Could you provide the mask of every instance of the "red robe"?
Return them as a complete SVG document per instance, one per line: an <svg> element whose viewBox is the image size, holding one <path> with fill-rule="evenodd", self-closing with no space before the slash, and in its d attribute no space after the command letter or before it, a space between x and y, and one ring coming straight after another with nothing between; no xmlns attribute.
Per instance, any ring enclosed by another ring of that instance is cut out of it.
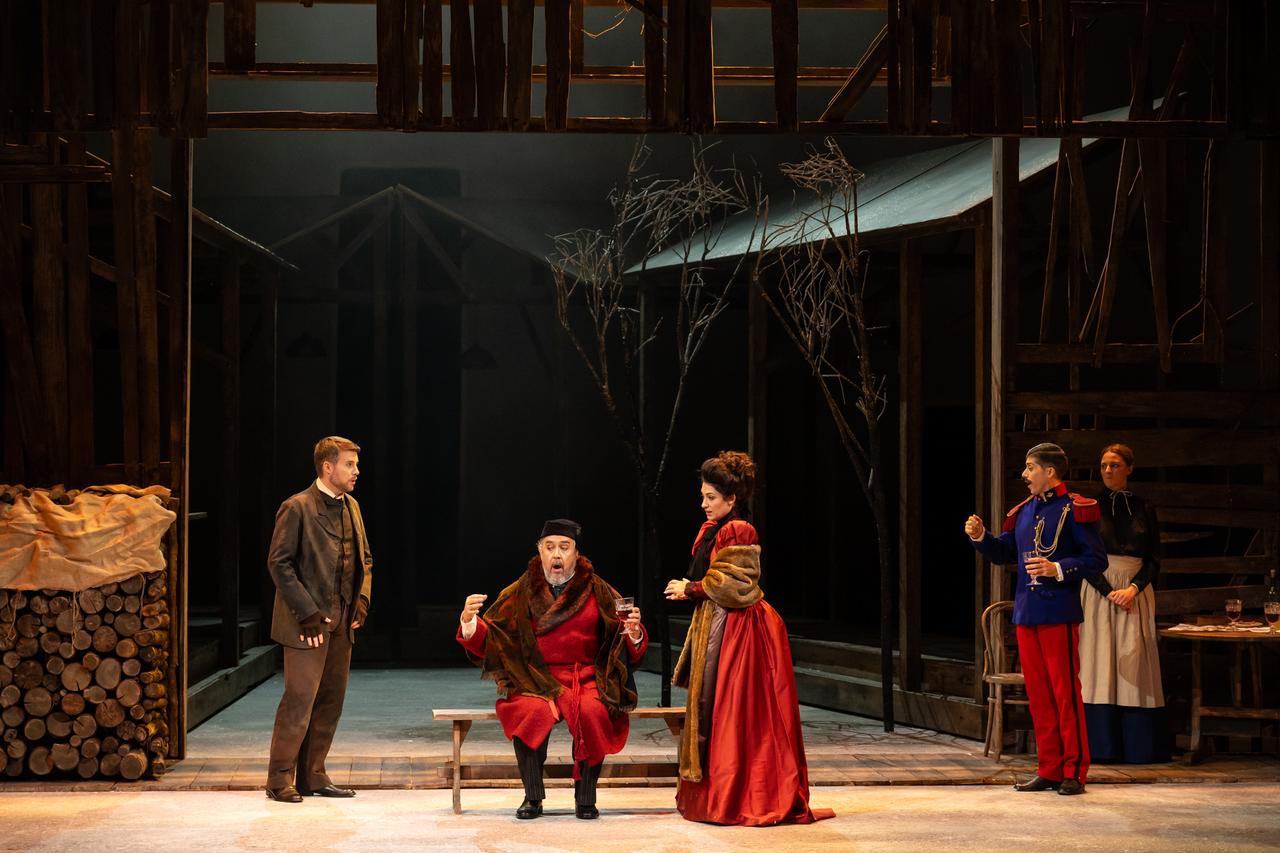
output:
<svg viewBox="0 0 1280 853"><path fill-rule="evenodd" d="M763 826L785 823L808 823L835 815L830 809L809 809L807 771L792 659L785 624L773 608L763 599L743 609L727 609L720 650L710 736L701 782L678 781L677 808L685 819L720 824ZM758 544L757 532L749 522L734 520L721 529L712 548L712 561L723 546ZM704 523L694 544L695 552L703 535L714 523Z"/></svg>
<svg viewBox="0 0 1280 853"><path fill-rule="evenodd" d="M605 756L618 753L625 745L629 731L629 717L623 712L610 717L608 709L600 700L596 682L595 662L599 649L600 616L593 600L587 600L574 615L553 630L537 638L537 646L551 674L565 689L553 700L519 694L496 700L496 710L506 738L519 737L529 747L537 749L545 742L555 724L563 718L573 739L574 776L578 775L577 761L586 761L591 767L602 762ZM483 658L488 627L481 617L471 639L463 639L460 627L456 639L472 654ZM646 632L639 645L625 641L632 663L643 657L648 641Z"/></svg>

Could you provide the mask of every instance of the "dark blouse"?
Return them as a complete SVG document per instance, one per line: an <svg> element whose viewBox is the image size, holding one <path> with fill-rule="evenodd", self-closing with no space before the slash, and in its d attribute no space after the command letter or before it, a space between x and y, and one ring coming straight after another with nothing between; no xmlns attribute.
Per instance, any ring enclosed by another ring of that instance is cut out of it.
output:
<svg viewBox="0 0 1280 853"><path fill-rule="evenodd" d="M1098 501L1101 510L1100 531L1107 553L1142 558L1142 566L1131 581L1141 592L1148 584L1153 583L1159 570L1159 529L1155 511L1143 498L1127 490L1114 492L1104 487ZM1102 574L1086 579L1104 597L1114 589Z"/></svg>

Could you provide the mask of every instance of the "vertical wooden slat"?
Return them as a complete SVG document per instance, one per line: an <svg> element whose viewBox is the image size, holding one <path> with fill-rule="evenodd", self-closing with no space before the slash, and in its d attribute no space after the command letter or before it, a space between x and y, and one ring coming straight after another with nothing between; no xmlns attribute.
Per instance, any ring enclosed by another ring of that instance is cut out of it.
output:
<svg viewBox="0 0 1280 853"><path fill-rule="evenodd" d="M190 138L207 136L208 93L208 74L207 47L209 0L176 0L175 8L179 13L173 19L172 76L170 97L175 135Z"/></svg>
<svg viewBox="0 0 1280 853"><path fill-rule="evenodd" d="M137 284L136 278L134 181L132 176L134 151L133 138L136 131L128 124L112 133L113 148L112 167L112 213L114 244L114 262L117 273L117 334L119 345L122 418L122 458L127 483L139 483L141 451L139 428L139 399ZM123 106L117 96L117 107Z"/></svg>
<svg viewBox="0 0 1280 853"><path fill-rule="evenodd" d="M67 358L67 293L63 257L63 220L61 187L51 184L35 184L30 187L33 235L32 269L33 279L31 326L39 377L43 388L49 419L45 426L50 438L52 474L56 482L66 482L68 478L68 447L66 438L70 405L68 397Z"/></svg>
<svg viewBox="0 0 1280 853"><path fill-rule="evenodd" d="M252 69L256 63L256 10L257 0L224 0L224 59L227 69L234 72L244 72Z"/></svg>
<svg viewBox="0 0 1280 853"><path fill-rule="evenodd" d="M1021 38L1020 33L1021 5L1019 0L991 0L990 7L994 16L993 23L994 72L995 106L995 130L1007 133L1020 133L1023 126L1024 115L1021 86Z"/></svg>
<svg viewBox="0 0 1280 853"><path fill-rule="evenodd" d="M7 396L16 410L16 420L27 461L26 473L29 483L50 483L54 473L50 437L47 429L49 407L39 377L35 347L32 340L22 293L22 268L18 229L21 207L19 185L0 183L0 328L3 332L7 373Z"/></svg>
<svg viewBox="0 0 1280 853"><path fill-rule="evenodd" d="M221 627L218 649L220 667L233 667L239 663L240 539L239 533L240 435L240 384L239 367L240 345L240 261L234 256L223 257L219 293L221 316L221 352L225 359L221 380L221 456L218 513L219 584Z"/></svg>
<svg viewBox="0 0 1280 853"><path fill-rule="evenodd" d="M1204 190L1202 227L1203 231L1200 286L1205 301L1203 315L1203 341L1206 351L1222 365L1225 352L1226 299L1227 285L1227 254L1226 249L1227 233L1227 203L1226 182L1221 174L1223 151L1222 140L1212 140L1205 157L1203 186Z"/></svg>
<svg viewBox="0 0 1280 853"><path fill-rule="evenodd" d="M1067 117L1066 101L1064 97L1064 81L1070 77L1069 61L1070 55L1067 50L1067 41L1070 13L1068 0L1041 0L1042 9L1040 27L1038 114L1042 128L1052 133L1061 128Z"/></svg>
<svg viewBox="0 0 1280 853"><path fill-rule="evenodd" d="M886 67L887 72L886 81L887 122L891 132L902 132L903 101L906 96L903 77L903 40L910 21L904 20L903 7L911 0L886 0L886 32L887 44Z"/></svg>
<svg viewBox="0 0 1280 853"><path fill-rule="evenodd" d="M151 115L150 126L167 129L172 126L172 113L170 99L170 80L172 7L170 2L147 3L148 23L148 37L144 63L145 100L143 110Z"/></svg>
<svg viewBox="0 0 1280 853"><path fill-rule="evenodd" d="M404 123L405 90L404 69L404 46L405 0L376 0L376 40L377 62L376 107L380 121L387 127L400 128Z"/></svg>
<svg viewBox="0 0 1280 853"><path fill-rule="evenodd" d="M544 122L547 130L564 130L567 125L571 70L570 19L569 0L547 0L544 4L545 28L545 44L547 71L545 89Z"/></svg>
<svg viewBox="0 0 1280 853"><path fill-rule="evenodd" d="M441 0L425 0L423 24L421 98L424 124L429 127L439 127L443 122L443 29Z"/></svg>
<svg viewBox="0 0 1280 853"><path fill-rule="evenodd" d="M1049 225L1049 242L1045 270L1039 328L1037 342L1043 343L1047 340L1052 313L1052 301L1053 287L1056 276L1061 231L1063 222L1069 215L1069 170L1064 146L1060 142L1058 162L1056 166Z"/></svg>
<svg viewBox="0 0 1280 853"><path fill-rule="evenodd" d="M1008 353L1012 350L1013 309L1012 298L1016 292L1018 277L1019 189L1019 138L999 138L993 140L993 182L991 271L990 358L990 391L987 403L991 409L991 442L989 510L993 526L1003 517L1005 472L1004 446L1004 399L1012 384L1013 365Z"/></svg>
<svg viewBox="0 0 1280 853"><path fill-rule="evenodd" d="M994 2L985 2L973 5L971 12L968 50L969 66L967 74L970 130L978 133L994 131L997 127L996 104L996 52Z"/></svg>
<svg viewBox="0 0 1280 853"><path fill-rule="evenodd" d="M505 77L505 48L503 42L502 19L502 0L474 0L475 48L477 83L477 110L481 129L496 129L502 117Z"/></svg>
<svg viewBox="0 0 1280 853"><path fill-rule="evenodd" d="M933 52L935 22L937 15L937 0L911 0L910 40L911 54L910 60L911 70L911 111L908 117L914 132L922 133L927 130L931 119L932 106Z"/></svg>
<svg viewBox="0 0 1280 853"><path fill-rule="evenodd" d="M663 20L663 0L643 0L646 15L643 23L646 115L652 128L661 127L666 121L666 90L665 67L663 48L663 28L658 22Z"/></svg>
<svg viewBox="0 0 1280 853"><path fill-rule="evenodd" d="M532 55L534 12L534 0L508 0L507 9L508 40L507 44L506 109L509 125L512 130L523 130L528 127L531 111Z"/></svg>
<svg viewBox="0 0 1280 853"><path fill-rule="evenodd" d="M774 75L774 95L776 119L779 131L794 131L798 129L797 81L799 61L798 53L799 45L798 0L774 0L771 9L771 17Z"/></svg>
<svg viewBox="0 0 1280 853"><path fill-rule="evenodd" d="M899 596L899 679L903 690L920 690L922 675L922 543L924 491L921 461L923 452L923 344L921 255L917 243L904 239L899 250L899 461L898 508Z"/></svg>
<svg viewBox="0 0 1280 853"><path fill-rule="evenodd" d="M468 0L450 0L450 80L452 117L455 125L470 126L475 115L476 103L476 75L471 28L471 14Z"/></svg>
<svg viewBox="0 0 1280 853"><path fill-rule="evenodd" d="M667 19L668 25L666 35L667 52L666 57L666 96L665 101L667 125L673 129L684 129L687 124L687 82L688 0L667 0Z"/></svg>
<svg viewBox="0 0 1280 853"><path fill-rule="evenodd" d="M84 94L87 86L88 34L89 17L83 14L83 3L70 0L47 0L45 22L49 55L47 62L49 102L55 129L61 131L76 131L82 127L85 108Z"/></svg>
<svg viewBox="0 0 1280 853"><path fill-rule="evenodd" d="M136 129L133 134L132 178L134 183L133 201L135 262L133 270L136 284L138 351L139 441L143 475L149 483L158 482L162 443L160 425L160 392L158 324L156 228L154 213L151 164L152 130Z"/></svg>
<svg viewBox="0 0 1280 853"><path fill-rule="evenodd" d="M1127 139L1122 143L1121 162L1115 192L1115 198L1106 257L1104 261L1097 293L1090 311L1090 318L1096 321L1093 360L1095 367L1100 365L1109 330L1110 316L1119 274L1121 255L1121 243L1128 219L1128 193L1137 169L1137 152L1135 140Z"/></svg>
<svg viewBox="0 0 1280 853"><path fill-rule="evenodd" d="M423 0L404 0L405 30L401 47L402 68L402 92L404 100L403 111L404 115L403 128L410 132L416 131L420 122L419 110L420 74L420 50L419 43L423 35L424 19Z"/></svg>
<svg viewBox="0 0 1280 853"><path fill-rule="evenodd" d="M141 97L141 85L140 70L143 54L141 42L142 26L138 0L118 0L115 9L114 32L115 80L114 103L116 111L114 126L119 127L127 123L136 123L140 111Z"/></svg>
<svg viewBox="0 0 1280 853"><path fill-rule="evenodd" d="M91 61L93 109L97 122L101 125L114 122L115 112L115 53L114 44L115 22L115 3L111 0L91 0L90 11L90 34L92 53Z"/></svg>
<svg viewBox="0 0 1280 853"><path fill-rule="evenodd" d="M1139 139L1137 143L1143 195L1148 254L1160 367L1165 373L1171 372L1171 332L1169 324L1168 288L1167 217L1167 150L1165 141Z"/></svg>
<svg viewBox="0 0 1280 853"><path fill-rule="evenodd" d="M87 185L81 183L67 185L66 222L67 239L66 250L67 284L68 396L75 413L68 421L69 465L69 483L87 484L90 469L94 464L94 383L92 304L89 275L89 234ZM73 165L83 164L86 158L83 136L75 135L68 140L68 162Z"/></svg>
<svg viewBox="0 0 1280 853"><path fill-rule="evenodd" d="M1082 143L1079 137L1064 137L1060 143L1066 155L1070 175L1072 220L1079 224L1079 242L1085 265L1085 272L1091 276L1097 276L1099 271L1092 225L1091 210L1083 168Z"/></svg>
<svg viewBox="0 0 1280 853"><path fill-rule="evenodd" d="M712 0L686 0L688 21L686 65L687 103L690 131L696 133L710 132L714 127L715 119L714 63L712 16Z"/></svg>

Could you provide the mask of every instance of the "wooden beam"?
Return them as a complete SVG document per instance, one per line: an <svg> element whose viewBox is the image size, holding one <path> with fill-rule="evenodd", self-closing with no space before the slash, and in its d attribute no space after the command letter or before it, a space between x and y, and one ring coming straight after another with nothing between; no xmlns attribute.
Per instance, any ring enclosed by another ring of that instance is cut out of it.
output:
<svg viewBox="0 0 1280 853"><path fill-rule="evenodd" d="M585 66L584 0L570 0L570 64L572 72L576 73L582 70Z"/></svg>
<svg viewBox="0 0 1280 853"><path fill-rule="evenodd" d="M1020 344L1015 347L1015 361L1020 364L1087 364L1093 362L1097 354L1092 344ZM1107 363L1127 364L1156 363L1159 357L1158 344L1120 344L1110 343L1102 351L1102 362ZM1172 346L1171 355L1174 362L1187 363L1211 363L1215 360L1213 355L1207 352L1201 343L1179 343Z"/></svg>
<svg viewBox="0 0 1280 853"><path fill-rule="evenodd" d="M687 91L686 102L689 130L694 133L710 132L715 125L714 58L711 0L685 0L687 19L687 39L685 77Z"/></svg>
<svg viewBox="0 0 1280 853"><path fill-rule="evenodd" d="M424 124L428 127L435 127L443 124L443 37L442 4L441 0L425 0L423 26L421 97Z"/></svg>
<svg viewBox="0 0 1280 853"><path fill-rule="evenodd" d="M170 99L175 133L181 137L198 138L208 136L208 55L207 51L209 0L178 0L177 13L173 19L172 89Z"/></svg>
<svg viewBox="0 0 1280 853"><path fill-rule="evenodd" d="M547 78L545 87L544 122L547 130L558 131L566 129L568 114L571 61L569 0L547 0L544 6L545 26L545 50L547 61Z"/></svg>
<svg viewBox="0 0 1280 853"><path fill-rule="evenodd" d="M780 131L794 131L798 129L797 78L799 63L799 29L797 0L775 0L771 7L771 21L774 76L774 97L776 120Z"/></svg>
<svg viewBox="0 0 1280 853"><path fill-rule="evenodd" d="M972 109L970 95L971 53L974 47L971 41L971 35L975 27L975 19L981 7L976 8L970 4L962 2L951 2L950 6L951 100L952 123L958 132L966 132L972 125Z"/></svg>
<svg viewBox="0 0 1280 853"><path fill-rule="evenodd" d="M45 17L46 43L48 54L46 64L49 101L55 127L61 131L78 131L83 125L88 85L89 19L83 12L84 3L74 0L47 0Z"/></svg>
<svg viewBox="0 0 1280 853"><path fill-rule="evenodd" d="M148 2L145 9L148 20L143 65L144 70L142 111L151 115L151 126L168 129L172 126L172 107L170 99L171 79L171 38L173 25L172 4L167 2L162 3Z"/></svg>
<svg viewBox="0 0 1280 853"><path fill-rule="evenodd" d="M116 10L114 0L91 0L89 8L91 49L92 109L98 122L112 122L115 115L115 81L116 77L114 39Z"/></svg>
<svg viewBox="0 0 1280 853"><path fill-rule="evenodd" d="M243 72L253 68L256 63L256 10L257 0L222 0L224 8L223 18L224 40L224 56L227 67L234 72Z"/></svg>
<svg viewBox="0 0 1280 853"><path fill-rule="evenodd" d="M130 124L112 133L113 151L112 214L114 249L114 262L117 272L117 332L119 343L121 404L122 408L122 460L125 466L126 482L140 484L141 445L139 420L140 398L139 385L138 320L135 240L136 242L135 201L136 184L133 177L135 152L134 137L137 132ZM125 0L119 8L124 9L129 3Z"/></svg>
<svg viewBox="0 0 1280 853"><path fill-rule="evenodd" d="M1010 457L1023 458L1019 455L1033 445L1043 442L1059 443L1070 459L1095 459L1103 447L1115 442L1124 442L1139 450L1144 468L1170 466L1212 466L1224 464L1275 464L1280 458L1280 450L1275 441L1273 429L1235 429L1230 426L1213 428L1062 430L1031 431L1007 434L1005 444Z"/></svg>
<svg viewBox="0 0 1280 853"><path fill-rule="evenodd" d="M904 0L893 0L886 5L886 28L887 50L886 54L887 80L886 98L887 102L887 123L894 133L899 133L904 130L902 123L904 94L902 67L904 48L904 30L910 25L904 14Z"/></svg>
<svg viewBox="0 0 1280 853"><path fill-rule="evenodd" d="M1251 391L1226 391L1072 392L1019 392L1009 395L1007 405L1010 412L1068 412L1128 418L1165 418L1221 420L1251 424L1269 423L1280 424L1280 393Z"/></svg>
<svg viewBox="0 0 1280 853"><path fill-rule="evenodd" d="M401 76L401 88L403 100L403 129L409 132L415 131L420 126L419 92L421 87L420 74L419 40L424 36L424 21L423 0L404 0L404 32L401 40L400 53L402 65Z"/></svg>
<svg viewBox="0 0 1280 853"><path fill-rule="evenodd" d="M469 0L450 0L450 22L451 92L452 118L454 123L465 127L471 125L475 115L476 103L476 74L471 31L471 14Z"/></svg>
<svg viewBox="0 0 1280 853"><path fill-rule="evenodd" d="M527 130L531 113L532 59L534 19L534 0L509 0L507 7L507 63L506 108L508 122L511 130Z"/></svg>
<svg viewBox="0 0 1280 853"><path fill-rule="evenodd" d="M111 172L103 167L83 164L25 164L21 165L0 165L0 183L21 183L44 184L106 182L111 180Z"/></svg>
<svg viewBox="0 0 1280 853"><path fill-rule="evenodd" d="M1043 132L1056 132L1069 117L1066 81L1072 78L1071 55L1069 48L1071 22L1070 0L1040 0L1041 8L1039 39L1039 64L1038 123Z"/></svg>
<svg viewBox="0 0 1280 853"><path fill-rule="evenodd" d="M920 249L917 243L906 239L899 248L899 355L898 380L899 414L898 550L899 562L899 680L903 690L919 690L923 673L922 654L922 542L924 490L921 460L923 456L923 293Z"/></svg>
<svg viewBox="0 0 1280 853"><path fill-rule="evenodd" d="M829 102L821 117L821 121L843 121L856 104L871 86L887 61L889 50L888 29L883 27L874 38L845 82Z"/></svg>
<svg viewBox="0 0 1280 853"><path fill-rule="evenodd" d="M995 123L994 129L1006 132L1018 132L1023 126L1024 113L1021 86L1022 81L1020 57L1022 40L1020 35L1021 3L1017 0L992 0L988 5L993 16L993 36L994 56L999 58L994 64ZM979 78L974 81L981 86L985 83Z"/></svg>
<svg viewBox="0 0 1280 853"><path fill-rule="evenodd" d="M503 41L501 0L474 0L476 78L477 82L477 109L480 129L490 130L498 128L502 120L505 88L505 47Z"/></svg>
<svg viewBox="0 0 1280 853"><path fill-rule="evenodd" d="M1053 312L1052 295L1057 272L1059 249L1059 242L1062 229L1062 221L1068 217L1069 189L1068 167L1066 158L1065 148L1060 142L1050 211L1049 232L1049 241L1045 266L1039 327L1037 342L1042 343L1046 341ZM1068 325L1068 338L1071 330Z"/></svg>

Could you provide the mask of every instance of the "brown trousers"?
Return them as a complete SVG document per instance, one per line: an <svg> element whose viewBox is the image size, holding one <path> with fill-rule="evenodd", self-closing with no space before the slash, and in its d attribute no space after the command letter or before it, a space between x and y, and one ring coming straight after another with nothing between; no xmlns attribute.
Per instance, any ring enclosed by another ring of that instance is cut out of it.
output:
<svg viewBox="0 0 1280 853"><path fill-rule="evenodd" d="M301 649L284 647L284 691L277 711L270 750L267 788L278 789L294 783L301 790L316 790L332 783L324 767L342 711L347 687L352 649L347 628L351 617L347 607L335 622L336 628L326 635L324 646Z"/></svg>

